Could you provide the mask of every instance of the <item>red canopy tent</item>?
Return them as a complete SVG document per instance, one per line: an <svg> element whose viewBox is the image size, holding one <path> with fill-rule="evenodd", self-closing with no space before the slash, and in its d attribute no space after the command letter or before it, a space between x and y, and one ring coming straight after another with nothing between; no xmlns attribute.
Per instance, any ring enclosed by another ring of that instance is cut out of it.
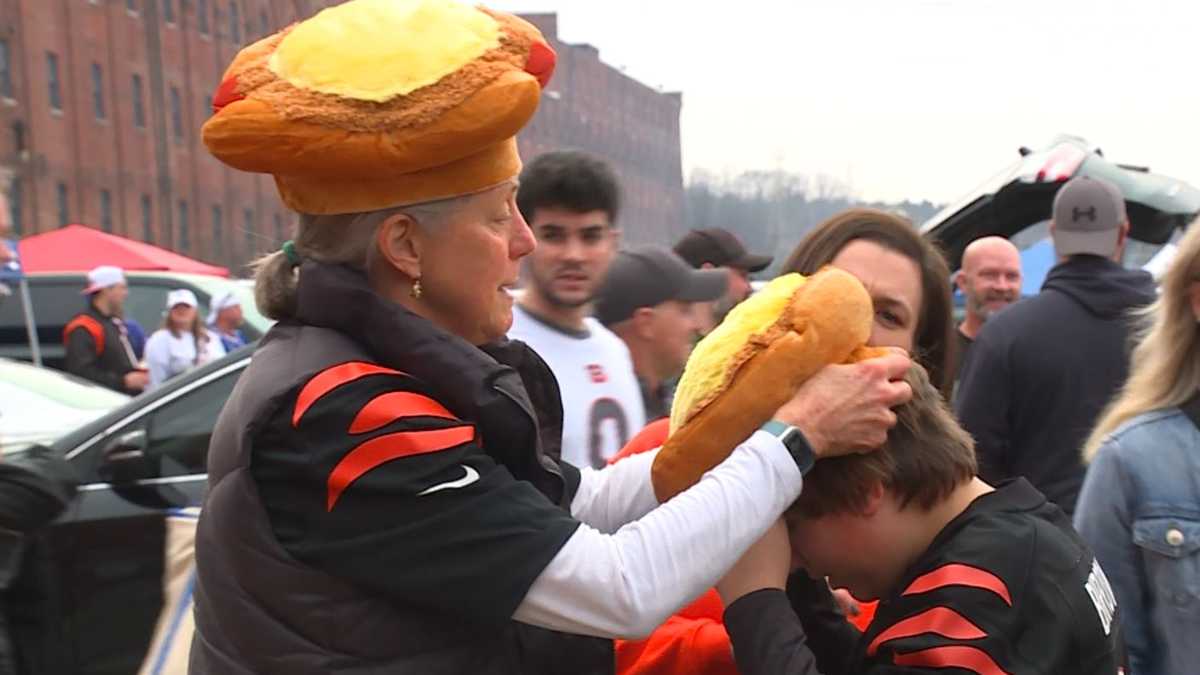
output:
<svg viewBox="0 0 1200 675"><path fill-rule="evenodd" d="M202 274L229 277L228 268L208 264L152 245L107 233L82 225L70 225L59 229L23 238L18 243L22 267L25 272L85 272L99 265L115 265L126 270L159 271Z"/></svg>

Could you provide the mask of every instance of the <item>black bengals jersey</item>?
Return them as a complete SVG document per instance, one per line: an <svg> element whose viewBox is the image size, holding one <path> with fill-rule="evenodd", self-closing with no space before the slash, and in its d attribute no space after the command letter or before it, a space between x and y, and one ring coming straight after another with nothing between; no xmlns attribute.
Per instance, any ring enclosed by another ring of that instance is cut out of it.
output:
<svg viewBox="0 0 1200 675"><path fill-rule="evenodd" d="M424 382L397 370L368 362L352 361L327 368L284 397L285 410L265 420L252 456L251 469L274 531L285 550L298 559L376 593L410 604L486 620L508 620L538 575L578 527L567 511L551 502L527 481L518 480L485 449L476 424L460 419L436 399Z"/></svg>
<svg viewBox="0 0 1200 675"><path fill-rule="evenodd" d="M788 592L764 590L743 597L728 607L725 618L739 668L746 675L876 675L929 672L950 675L1117 675L1124 661L1115 599L1101 568L1061 511L1021 478L977 499L945 528L903 578L891 596L881 600L869 630L861 634L837 613L827 587L800 574L790 580Z"/></svg>

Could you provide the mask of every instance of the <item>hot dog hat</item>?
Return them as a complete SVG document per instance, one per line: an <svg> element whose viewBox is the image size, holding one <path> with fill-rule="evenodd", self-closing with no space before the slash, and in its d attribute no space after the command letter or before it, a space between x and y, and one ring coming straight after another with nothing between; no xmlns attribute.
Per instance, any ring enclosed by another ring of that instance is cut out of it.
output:
<svg viewBox="0 0 1200 675"><path fill-rule="evenodd" d="M536 27L512 15L447 0L350 0L244 47L229 66L213 98L214 115L203 125L202 138L209 151L221 161L239 170L272 174L285 205L303 214L334 214L367 211L473 193L510 179L520 172L515 135L534 115L542 88L553 73L556 57Z"/></svg>

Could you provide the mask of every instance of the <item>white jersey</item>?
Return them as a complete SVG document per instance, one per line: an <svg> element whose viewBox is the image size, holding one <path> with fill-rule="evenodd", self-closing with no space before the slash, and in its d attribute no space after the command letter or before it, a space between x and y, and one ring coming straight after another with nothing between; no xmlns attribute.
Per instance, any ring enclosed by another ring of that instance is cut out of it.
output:
<svg viewBox="0 0 1200 675"><path fill-rule="evenodd" d="M548 363L560 386L564 413L562 447L562 459L578 467L601 467L635 434L645 425L643 400L628 348L621 339L593 318L585 318L585 330L575 333L547 323L517 305L513 310L514 320L508 336L526 343Z"/></svg>

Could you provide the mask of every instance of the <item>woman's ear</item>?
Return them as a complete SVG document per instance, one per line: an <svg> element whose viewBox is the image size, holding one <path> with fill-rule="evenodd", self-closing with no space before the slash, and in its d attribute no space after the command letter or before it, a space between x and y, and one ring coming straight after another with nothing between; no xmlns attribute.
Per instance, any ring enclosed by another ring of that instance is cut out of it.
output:
<svg viewBox="0 0 1200 675"><path fill-rule="evenodd" d="M421 232L416 221L407 213L399 213L389 217L380 224L376 233L376 243L377 253L390 266L411 279L421 278L421 253L422 249Z"/></svg>

